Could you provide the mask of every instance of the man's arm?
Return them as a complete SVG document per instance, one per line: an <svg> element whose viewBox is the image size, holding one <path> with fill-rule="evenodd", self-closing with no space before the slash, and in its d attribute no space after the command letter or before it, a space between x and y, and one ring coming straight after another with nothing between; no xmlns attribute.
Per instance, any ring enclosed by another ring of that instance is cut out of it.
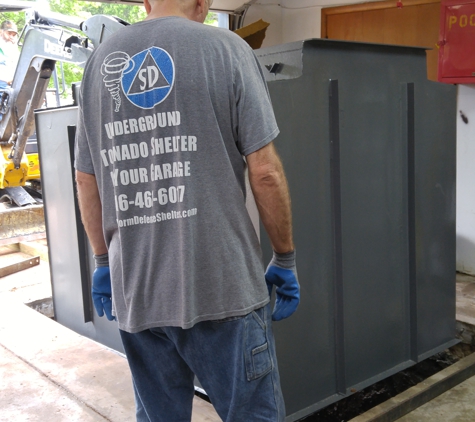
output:
<svg viewBox="0 0 475 422"><path fill-rule="evenodd" d="M261 219L268 234L274 251L273 257L266 270L265 277L270 296L274 285L276 288L276 300L272 316L273 321L279 321L292 315L296 310L300 301L300 287L298 281L292 232L291 204L287 182L281 162L272 143L271 143L261 149L247 156L250 184L254 195Z"/></svg>
<svg viewBox="0 0 475 422"><path fill-rule="evenodd" d="M101 317L105 314L108 320L112 321L116 318L112 314L112 294L110 272L107 247L103 236L102 217L102 205L100 199L97 182L94 175L76 171L76 178L80 211L82 220L90 243L93 251L96 268L92 277L92 288L91 292L94 306L98 315Z"/></svg>
<svg viewBox="0 0 475 422"><path fill-rule="evenodd" d="M89 240L94 254L98 256L105 254L108 252L103 235L102 218L102 205L100 199L97 183L95 176L87 173L76 171L76 177L79 205L81 214L81 218L83 223Z"/></svg>
<svg viewBox="0 0 475 422"><path fill-rule="evenodd" d="M246 158L249 170L249 180L258 209L260 217L269 236L274 251L278 253L286 253L294 250L292 230L291 204L288 186L282 164L272 142L253 153L249 154Z"/></svg>

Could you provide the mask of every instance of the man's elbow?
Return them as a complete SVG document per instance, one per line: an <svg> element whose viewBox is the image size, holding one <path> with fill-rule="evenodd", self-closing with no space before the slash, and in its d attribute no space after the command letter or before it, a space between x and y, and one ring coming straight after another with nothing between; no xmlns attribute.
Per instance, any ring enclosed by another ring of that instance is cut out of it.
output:
<svg viewBox="0 0 475 422"><path fill-rule="evenodd" d="M76 175L75 177L77 185L82 187L86 187L91 184L97 184L95 176L92 174L82 172L78 170L76 170Z"/></svg>
<svg viewBox="0 0 475 422"><path fill-rule="evenodd" d="M268 186L277 186L283 183L285 184L286 180L282 163L274 147L272 142L261 149L251 154L247 158L249 173L249 179L252 187L261 186L265 187Z"/></svg>
<svg viewBox="0 0 475 422"><path fill-rule="evenodd" d="M249 173L249 179L252 189L259 188L263 189L274 188L286 183L285 175L282 168L270 165L259 168L259 169Z"/></svg>

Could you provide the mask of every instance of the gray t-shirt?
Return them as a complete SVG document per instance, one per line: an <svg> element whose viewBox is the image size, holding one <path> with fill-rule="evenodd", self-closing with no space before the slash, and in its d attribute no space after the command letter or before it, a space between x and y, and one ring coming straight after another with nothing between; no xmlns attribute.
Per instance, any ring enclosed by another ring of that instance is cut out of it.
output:
<svg viewBox="0 0 475 422"><path fill-rule="evenodd" d="M264 270L259 242L245 206L245 156L261 148L273 140L278 132L266 85L258 62L249 46L231 31L210 27L177 16L141 22L125 28L98 47L87 64L81 89L81 103L76 144L76 169L96 176L102 201L104 234L109 249L114 309L121 330L133 332L159 326L191 327L199 321L220 319L245 314L266 304L269 299L264 277Z"/></svg>

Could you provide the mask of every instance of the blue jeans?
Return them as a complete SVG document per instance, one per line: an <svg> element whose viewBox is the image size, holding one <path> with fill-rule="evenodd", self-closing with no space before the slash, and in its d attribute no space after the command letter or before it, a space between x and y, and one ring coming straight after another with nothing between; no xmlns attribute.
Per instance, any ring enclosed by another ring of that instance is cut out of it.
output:
<svg viewBox="0 0 475 422"><path fill-rule="evenodd" d="M133 377L136 399L138 422L189 422L191 418L195 374L205 390L221 419L226 422L284 422L285 412L278 371L270 316L270 306L268 305L242 317L228 318L223 320L202 322L187 330L176 327L167 327L155 328L132 334L120 330L121 336Z"/></svg>

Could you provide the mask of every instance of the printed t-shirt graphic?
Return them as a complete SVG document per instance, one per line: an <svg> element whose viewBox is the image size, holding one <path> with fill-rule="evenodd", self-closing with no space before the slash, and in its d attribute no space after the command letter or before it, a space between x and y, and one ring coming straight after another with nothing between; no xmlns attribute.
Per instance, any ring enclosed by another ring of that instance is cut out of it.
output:
<svg viewBox="0 0 475 422"><path fill-rule="evenodd" d="M131 102L140 108L149 109L164 101L171 91L173 87L175 72L173 58L164 50L157 47L152 47L133 56L128 62L128 66L123 70L122 77L122 88L124 93Z"/></svg>
<svg viewBox="0 0 475 422"><path fill-rule="evenodd" d="M137 23L136 28L124 27L124 37L112 37L96 50L86 66L85 77L91 82L81 86L83 105L78 126L77 169L96 175L103 199L104 236L110 247L111 269L115 294L114 303L121 330L135 332L161 325L189 328L201 320L217 319L250 312L268 302L268 292L263 277L263 265L257 237L245 207L245 168L242 157L270 142L278 133L263 75L252 51L245 42L233 33L176 17ZM126 96L145 96L140 106ZM233 269L223 281L222 267ZM161 100L154 97L154 91L166 91ZM246 250L246 260L236 259ZM172 58L160 50L152 47L162 47ZM216 259L224 265L213 266ZM135 36L141 27L143 36ZM204 44L207 56L203 60ZM95 142L99 132L101 142ZM203 224L204 218L213 224ZM223 290L223 283L231 287ZM155 303L166 303L158 308ZM97 108L98 94L101 102Z"/></svg>

